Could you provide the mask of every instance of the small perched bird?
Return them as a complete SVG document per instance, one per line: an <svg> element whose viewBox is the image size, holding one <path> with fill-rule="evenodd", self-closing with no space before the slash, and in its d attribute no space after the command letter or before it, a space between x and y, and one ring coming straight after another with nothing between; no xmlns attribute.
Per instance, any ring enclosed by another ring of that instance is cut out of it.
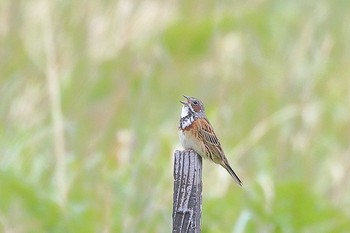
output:
<svg viewBox="0 0 350 233"><path fill-rule="evenodd" d="M192 97L184 96L187 101L180 101L183 105L181 115L179 127L179 131L180 141L182 145L185 149L192 149L196 152L203 158L208 158L215 163L219 164L226 169L233 178L237 184L242 185L242 183L240 179L233 170L230 166L227 159L215 134L213 128L207 119L205 113L204 105L199 99Z"/></svg>

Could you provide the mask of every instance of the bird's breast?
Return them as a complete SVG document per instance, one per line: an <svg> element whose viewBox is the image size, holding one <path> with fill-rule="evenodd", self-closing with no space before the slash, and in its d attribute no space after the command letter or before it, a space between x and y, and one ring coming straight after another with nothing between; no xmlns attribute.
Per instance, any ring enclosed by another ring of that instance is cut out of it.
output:
<svg viewBox="0 0 350 233"><path fill-rule="evenodd" d="M194 116L192 115L188 115L186 116L181 118L180 121L180 129L184 130L189 127L191 127L191 126L194 121Z"/></svg>
<svg viewBox="0 0 350 233"><path fill-rule="evenodd" d="M183 129L180 128L179 131L179 137L181 145L185 148L183 149L192 149L202 156L205 155L204 146L203 142L199 139L197 134L198 134L195 123L194 123L192 124L191 124L187 127Z"/></svg>

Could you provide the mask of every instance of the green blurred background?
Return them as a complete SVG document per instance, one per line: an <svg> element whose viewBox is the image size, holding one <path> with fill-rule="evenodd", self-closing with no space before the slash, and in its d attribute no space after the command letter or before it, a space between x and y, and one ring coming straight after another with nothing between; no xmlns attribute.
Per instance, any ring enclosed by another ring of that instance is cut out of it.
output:
<svg viewBox="0 0 350 233"><path fill-rule="evenodd" d="M173 152L180 148L177 129L181 106L179 102L184 94L201 98L206 105L208 117L216 130L228 158L243 182L243 188L238 187L222 167L204 161L202 232L350 232L350 107L350 42L350 0L310 0L192 1L138 1L134 0L104 1L13 0L0 2L0 115L0 232L12 233L31 232L171 232Z"/></svg>

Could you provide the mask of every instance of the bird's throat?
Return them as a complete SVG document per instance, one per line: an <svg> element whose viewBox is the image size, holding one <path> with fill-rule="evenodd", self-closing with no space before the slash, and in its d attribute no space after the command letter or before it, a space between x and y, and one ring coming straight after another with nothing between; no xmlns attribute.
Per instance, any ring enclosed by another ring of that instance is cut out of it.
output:
<svg viewBox="0 0 350 233"><path fill-rule="evenodd" d="M192 113L188 106L186 106L184 105L182 109L180 123L179 128L183 130L191 125L195 118L195 117Z"/></svg>
<svg viewBox="0 0 350 233"><path fill-rule="evenodd" d="M189 107L185 105L183 105L181 114L181 118L183 118L189 115L190 114L189 109Z"/></svg>

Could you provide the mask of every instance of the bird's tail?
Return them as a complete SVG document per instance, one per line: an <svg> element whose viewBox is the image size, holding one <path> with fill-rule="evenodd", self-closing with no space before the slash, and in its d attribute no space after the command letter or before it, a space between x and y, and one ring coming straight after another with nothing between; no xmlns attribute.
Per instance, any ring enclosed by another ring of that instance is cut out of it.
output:
<svg viewBox="0 0 350 233"><path fill-rule="evenodd" d="M222 166L227 170L234 180L235 182L241 186L242 186L242 183L240 179L236 174L233 169L232 169L228 163L229 162L225 162Z"/></svg>

